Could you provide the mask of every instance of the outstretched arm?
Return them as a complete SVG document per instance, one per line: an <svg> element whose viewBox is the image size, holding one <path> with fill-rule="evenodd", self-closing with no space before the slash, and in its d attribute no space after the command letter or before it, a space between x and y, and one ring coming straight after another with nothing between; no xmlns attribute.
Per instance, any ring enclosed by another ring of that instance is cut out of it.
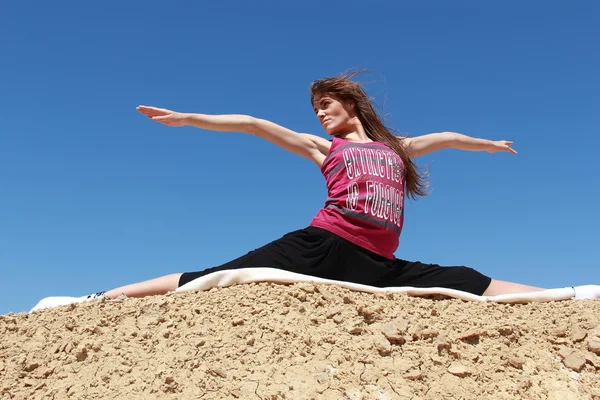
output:
<svg viewBox="0 0 600 400"><path fill-rule="evenodd" d="M451 148L470 151L486 151L492 153L500 151L510 152L513 155L518 153L510 147L513 143L512 141L494 141L470 137L459 133L451 132L442 132L423 135L412 138L400 138L408 151L409 156L414 157L421 156L439 150L446 148Z"/></svg>
<svg viewBox="0 0 600 400"><path fill-rule="evenodd" d="M323 138L314 135L298 133L269 121L245 115L213 115L186 113L182 113L160 108L144 106L138 106L137 110L153 120L169 126L191 126L212 131L229 132L241 132L253 134L269 141L287 150L311 160L320 166L324 160L331 144Z"/></svg>

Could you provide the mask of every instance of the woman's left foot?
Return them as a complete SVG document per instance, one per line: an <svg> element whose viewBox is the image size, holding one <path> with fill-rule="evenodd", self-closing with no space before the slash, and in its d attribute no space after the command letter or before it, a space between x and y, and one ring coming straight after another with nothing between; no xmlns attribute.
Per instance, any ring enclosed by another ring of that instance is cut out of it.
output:
<svg viewBox="0 0 600 400"><path fill-rule="evenodd" d="M573 287L575 294L574 299L576 300L591 299L595 299L600 298L600 285L584 285L578 286Z"/></svg>

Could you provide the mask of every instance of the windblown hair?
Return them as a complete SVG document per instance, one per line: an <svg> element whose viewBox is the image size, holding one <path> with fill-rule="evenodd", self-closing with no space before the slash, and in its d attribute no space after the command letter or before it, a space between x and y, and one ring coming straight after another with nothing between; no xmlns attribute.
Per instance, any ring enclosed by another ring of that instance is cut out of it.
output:
<svg viewBox="0 0 600 400"><path fill-rule="evenodd" d="M363 89L361 85L350 80L361 72L360 71L345 74L339 77L324 78L314 81L310 86L311 100L312 105L316 96L330 96L342 102L349 101L353 103L356 114L364 129L367 136L372 140L385 144L400 156L405 166L406 192L407 196L412 199L427 195L427 183L414 162L408 155L402 139L393 135L390 129L385 126L375 109L371 101Z"/></svg>

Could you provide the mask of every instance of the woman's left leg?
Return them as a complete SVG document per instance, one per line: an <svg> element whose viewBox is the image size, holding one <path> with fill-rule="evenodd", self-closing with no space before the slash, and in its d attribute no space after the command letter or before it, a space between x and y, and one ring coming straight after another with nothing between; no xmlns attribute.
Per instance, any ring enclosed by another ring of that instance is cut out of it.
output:
<svg viewBox="0 0 600 400"><path fill-rule="evenodd" d="M391 262L390 273L385 278L378 281L375 286L384 287L389 286L440 287L459 290L477 295L490 296L509 294L531 293L548 290L544 288L499 280L490 278L471 268L462 266L450 267L443 267L436 264L427 264L397 259ZM569 287L573 290L573 299L579 300L600 298L600 284Z"/></svg>
<svg viewBox="0 0 600 400"><path fill-rule="evenodd" d="M542 291L547 289L494 279L493 279L472 268L461 266L442 266L435 264L428 264L397 259L392 262L391 272L382 280L378 282L376 286L439 287L453 289L478 295L489 296L508 294L528 293Z"/></svg>
<svg viewBox="0 0 600 400"><path fill-rule="evenodd" d="M528 293L546 290L546 289L538 287L530 286L517 283L510 282L492 279L488 287L483 293L484 296L494 296L498 295L507 294Z"/></svg>

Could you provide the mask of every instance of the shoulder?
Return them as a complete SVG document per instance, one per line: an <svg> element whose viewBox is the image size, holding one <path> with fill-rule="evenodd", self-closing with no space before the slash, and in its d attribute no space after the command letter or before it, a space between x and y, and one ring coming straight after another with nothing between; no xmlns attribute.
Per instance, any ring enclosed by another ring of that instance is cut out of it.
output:
<svg viewBox="0 0 600 400"><path fill-rule="evenodd" d="M395 136L395 137L402 145L406 146L410 146L418 137L411 137L399 136Z"/></svg>
<svg viewBox="0 0 600 400"><path fill-rule="evenodd" d="M311 134L303 133L302 135L312 142L313 142L316 147L317 150L322 154L326 156L329 152L331 148L332 144L332 141L331 141L319 136Z"/></svg>

